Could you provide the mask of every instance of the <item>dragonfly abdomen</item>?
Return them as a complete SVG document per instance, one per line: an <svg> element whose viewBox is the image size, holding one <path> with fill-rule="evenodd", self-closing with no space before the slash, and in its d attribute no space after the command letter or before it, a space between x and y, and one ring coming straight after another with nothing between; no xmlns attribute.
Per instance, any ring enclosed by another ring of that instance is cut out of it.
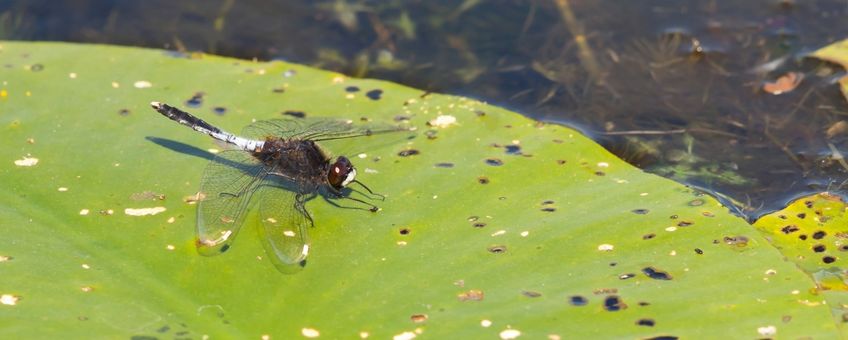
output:
<svg viewBox="0 0 848 340"><path fill-rule="evenodd" d="M253 151L260 149L264 143L263 141L247 139L222 130L186 112L172 106L158 102L151 102L151 106L158 112L164 116L182 125L188 126L194 130L208 135L215 139L237 146L240 150Z"/></svg>

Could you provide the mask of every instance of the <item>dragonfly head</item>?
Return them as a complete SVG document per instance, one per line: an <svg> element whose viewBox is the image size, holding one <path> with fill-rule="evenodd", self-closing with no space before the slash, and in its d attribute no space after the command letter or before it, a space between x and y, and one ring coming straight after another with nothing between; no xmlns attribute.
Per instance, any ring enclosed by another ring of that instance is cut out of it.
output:
<svg viewBox="0 0 848 340"><path fill-rule="evenodd" d="M340 156L331 166L327 176L328 183L336 190L341 190L353 181L355 181L356 171L351 162L345 156Z"/></svg>

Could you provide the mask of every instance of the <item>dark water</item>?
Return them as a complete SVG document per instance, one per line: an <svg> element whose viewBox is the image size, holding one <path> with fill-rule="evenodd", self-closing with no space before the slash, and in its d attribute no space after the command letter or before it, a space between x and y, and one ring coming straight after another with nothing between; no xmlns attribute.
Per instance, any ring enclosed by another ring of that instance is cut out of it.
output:
<svg viewBox="0 0 848 340"><path fill-rule="evenodd" d="M358 76L380 78L430 90L471 96L518 111L533 118L576 126L626 160L649 171L710 190L735 200L741 214L752 217L781 207L787 201L804 193L827 191L848 194L848 165L837 154L848 152L848 132L833 128L848 118L848 106L834 81L845 72L837 67L803 57L806 53L848 36L848 4L843 0L672 1L570 0L532 1L308 1L210 0L204 1L0 0L0 38L104 43L207 52L244 58L283 59ZM763 91L763 84L789 72L797 72L804 77L795 90L777 96Z"/></svg>

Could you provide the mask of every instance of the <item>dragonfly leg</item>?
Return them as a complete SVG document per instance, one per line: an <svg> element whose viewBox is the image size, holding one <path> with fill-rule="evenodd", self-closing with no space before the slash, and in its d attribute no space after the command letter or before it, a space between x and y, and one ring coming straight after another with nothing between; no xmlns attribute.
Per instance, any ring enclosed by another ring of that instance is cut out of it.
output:
<svg viewBox="0 0 848 340"><path fill-rule="evenodd" d="M305 205L305 196L302 194L297 194L295 198L296 202L295 206L299 213L300 213L308 219L310 223L310 226L314 226L314 222L312 218L310 213L306 210Z"/></svg>
<svg viewBox="0 0 848 340"><path fill-rule="evenodd" d="M357 180L353 180L353 182L358 184L368 191L368 193L372 195L379 196L381 200L385 200L385 195L384 195L377 193L374 192L363 183Z"/></svg>

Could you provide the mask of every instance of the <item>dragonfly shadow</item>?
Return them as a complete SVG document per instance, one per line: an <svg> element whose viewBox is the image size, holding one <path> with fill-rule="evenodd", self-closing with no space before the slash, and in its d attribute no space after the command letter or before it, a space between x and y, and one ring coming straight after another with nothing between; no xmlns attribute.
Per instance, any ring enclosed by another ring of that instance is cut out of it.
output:
<svg viewBox="0 0 848 340"><path fill-rule="evenodd" d="M183 143L173 140L150 136L146 136L145 139L158 145L166 148L180 153L197 157L205 159L210 161L216 158L214 154L202 149Z"/></svg>

